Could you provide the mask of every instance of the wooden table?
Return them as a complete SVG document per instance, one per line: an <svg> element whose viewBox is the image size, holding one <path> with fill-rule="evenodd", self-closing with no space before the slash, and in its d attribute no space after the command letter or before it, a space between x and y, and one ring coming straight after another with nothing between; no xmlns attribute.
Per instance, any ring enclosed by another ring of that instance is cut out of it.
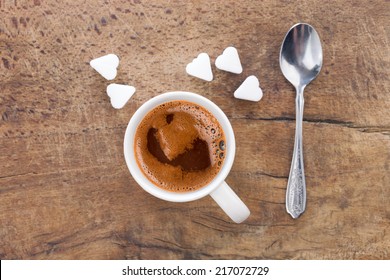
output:
<svg viewBox="0 0 390 280"><path fill-rule="evenodd" d="M0 1L0 259L390 259L390 117L389 48L390 4L384 1L303 1L299 6L287 1L182 1L67 1ZM160 200L144 192L131 177L123 157L123 137L128 121L138 107L153 96L175 89L196 92L217 103L231 120L237 140L236 160L227 181L251 210L251 216L242 224L233 223L209 197L187 203L172 203ZM280 72L278 58L281 41L290 26L299 21L311 23L320 34L324 52L324 65L318 78L306 88L303 132L307 190L307 210L299 219L293 220L285 211L285 193L292 154L295 126L295 91ZM121 58L116 83L132 84L138 91L122 110L113 109L105 93L108 82L89 66L89 60L108 53L115 53ZM201 52L207 52L213 61L230 44L238 48L244 70L240 75L219 71L213 65L214 81L206 82L186 75L184 66ZM257 75L265 96L259 103L234 99L233 92L250 75Z"/></svg>

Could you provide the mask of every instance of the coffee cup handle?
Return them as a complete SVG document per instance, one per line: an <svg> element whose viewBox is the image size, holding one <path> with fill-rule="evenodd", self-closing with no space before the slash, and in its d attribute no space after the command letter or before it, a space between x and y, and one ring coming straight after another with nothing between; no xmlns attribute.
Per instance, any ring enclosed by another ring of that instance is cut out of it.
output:
<svg viewBox="0 0 390 280"><path fill-rule="evenodd" d="M236 194L228 185L225 181L216 189L210 195L215 201L222 209L234 222L239 223L243 222L250 215L250 211L248 208Z"/></svg>

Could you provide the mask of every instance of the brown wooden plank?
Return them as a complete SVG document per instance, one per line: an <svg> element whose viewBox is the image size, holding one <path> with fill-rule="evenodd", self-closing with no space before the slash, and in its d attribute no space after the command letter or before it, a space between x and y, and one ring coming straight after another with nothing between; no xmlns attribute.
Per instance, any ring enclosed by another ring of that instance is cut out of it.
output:
<svg viewBox="0 0 390 280"><path fill-rule="evenodd" d="M0 2L0 259L389 259L390 140L389 55L389 5L384 1L314 1L303 1L298 5L289 1L169 1L107 1L102 4L92 0L67 3L51 1L7 1ZM128 122L135 110L148 99L161 93L175 90L198 92L218 104L231 120L236 135L237 147L236 159L227 181L251 209L252 215L242 224L233 224L209 197L189 203L173 203L162 201L147 194L132 179L123 159L123 135ZM291 25L300 21L308 22L316 27L323 43L324 65L320 75L305 91L304 148L308 199L306 213L294 221L285 211L285 191L292 153L295 123L294 89L283 77L279 68L278 55L283 36ZM134 85L138 91L122 110L113 110L105 91L107 82L89 66L89 60L107 53L116 53L121 58L116 82ZM185 75L185 66L200 52L208 52L213 61L230 44L238 48L244 70L239 76L214 69L214 81L206 82ZM233 91L251 74L257 75L265 94L259 104L233 99Z"/></svg>

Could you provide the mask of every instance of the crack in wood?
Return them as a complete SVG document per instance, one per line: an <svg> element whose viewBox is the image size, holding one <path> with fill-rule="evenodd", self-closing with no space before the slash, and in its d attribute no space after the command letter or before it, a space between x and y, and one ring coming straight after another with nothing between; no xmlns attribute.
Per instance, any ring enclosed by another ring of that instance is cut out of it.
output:
<svg viewBox="0 0 390 280"><path fill-rule="evenodd" d="M195 220L192 220L193 223L198 224L207 228L217 231L221 232L225 232L225 230L223 230L216 228L210 226Z"/></svg>
<svg viewBox="0 0 390 280"><path fill-rule="evenodd" d="M103 240L109 239L112 237L110 236L102 236L104 237L99 237L97 238L76 243L69 246L66 246L56 247L60 244L67 244L61 241L57 242L49 242L45 243L50 247L46 249L36 252L30 253L30 256L38 256L43 254L45 255L49 255L54 252L58 250L64 251L79 247L85 245Z"/></svg>
<svg viewBox="0 0 390 280"><path fill-rule="evenodd" d="M166 240L165 240L158 238L154 237L154 239L167 244L172 245L184 250L191 250L194 248L188 247L188 248L180 246L179 244Z"/></svg>
<svg viewBox="0 0 390 280"><path fill-rule="evenodd" d="M285 205L285 204L284 200L283 202L277 202L265 200L259 199L252 199L259 202L269 203L270 204L281 205Z"/></svg>
<svg viewBox="0 0 390 280"><path fill-rule="evenodd" d="M45 133L36 133L28 135L17 135L9 136L11 135L4 136L0 136L0 139L28 139L40 137L45 137L61 135L66 136L80 135L92 133L98 131L115 130L122 129L124 130L127 126L127 124L122 124L120 125L115 126L109 127L111 126L90 127L84 128L80 130L74 131L52 131Z"/></svg>
<svg viewBox="0 0 390 280"><path fill-rule="evenodd" d="M244 174L246 178L249 174L247 173L250 173L250 175L257 176L264 176L273 178L278 179L288 179L288 176L286 175L276 175L263 172L259 171L254 172L242 171L232 171L231 174Z"/></svg>
<svg viewBox="0 0 390 280"><path fill-rule="evenodd" d="M390 126L365 126L357 125L352 122L332 119L317 119L303 118L303 122L309 123L320 124L336 125L348 128L356 129L361 132L366 133L381 133L385 135L390 135ZM254 120L265 121L286 122L295 122L295 118L289 117L275 117L267 118L248 116L243 117L231 117L232 120Z"/></svg>
<svg viewBox="0 0 390 280"><path fill-rule="evenodd" d="M288 179L288 176L281 175L277 175L261 172L254 172L255 175L257 175L269 177L277 179Z"/></svg>
<svg viewBox="0 0 390 280"><path fill-rule="evenodd" d="M0 179L7 179L11 178L24 176L27 175L38 175L38 173L36 172L28 172L26 173L16 174L12 174L8 175L0 176Z"/></svg>

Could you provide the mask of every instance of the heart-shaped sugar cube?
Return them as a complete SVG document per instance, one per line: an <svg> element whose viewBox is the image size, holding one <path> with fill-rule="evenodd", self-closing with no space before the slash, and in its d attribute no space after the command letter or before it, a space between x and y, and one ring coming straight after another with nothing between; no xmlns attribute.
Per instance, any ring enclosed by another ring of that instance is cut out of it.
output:
<svg viewBox="0 0 390 280"><path fill-rule="evenodd" d="M234 93L234 97L240 99L242 99L252 101L258 101L262 98L263 94L263 93L260 87L258 79L253 75L246 78L246 79L239 87Z"/></svg>
<svg viewBox="0 0 390 280"><path fill-rule="evenodd" d="M206 53L200 53L191 63L187 64L186 69L187 74L208 81L212 81L213 79L213 74L211 68L210 58L208 54Z"/></svg>
<svg viewBox="0 0 390 280"><path fill-rule="evenodd" d="M119 65L119 59L117 55L113 54L109 54L104 56L94 59L90 61L90 66L94 69L105 78L108 80L112 80L116 77L117 73L117 68Z"/></svg>
<svg viewBox="0 0 390 280"><path fill-rule="evenodd" d="M227 47L220 56L218 56L215 62L215 64L218 69L233 73L238 74L242 73L243 69L240 60L237 49L233 47Z"/></svg>
<svg viewBox="0 0 390 280"><path fill-rule="evenodd" d="M117 84L113 83L115 84L110 84L107 88L107 93L110 98L112 106L116 109L120 109L124 107L124 106L132 96L135 93L136 89L132 86Z"/></svg>

